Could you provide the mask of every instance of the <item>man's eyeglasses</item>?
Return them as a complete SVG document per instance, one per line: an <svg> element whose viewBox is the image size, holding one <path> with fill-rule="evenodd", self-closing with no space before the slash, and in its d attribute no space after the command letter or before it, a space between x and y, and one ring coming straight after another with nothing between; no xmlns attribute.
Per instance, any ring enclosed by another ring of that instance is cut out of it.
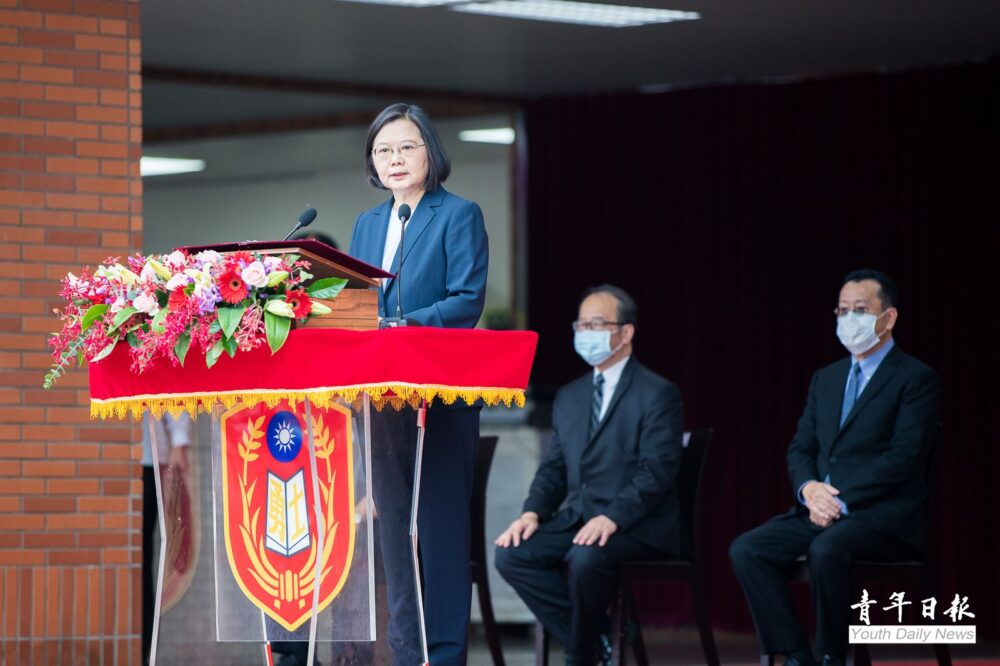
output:
<svg viewBox="0 0 1000 666"><path fill-rule="evenodd" d="M396 149L386 144L379 144L373 147L372 152L373 157L377 160L385 160L390 159L393 154L398 151L399 155L404 158L408 158L414 156L417 150L425 145L412 142L402 142Z"/></svg>
<svg viewBox="0 0 1000 666"><path fill-rule="evenodd" d="M608 321L601 319L593 319L588 321L579 320L572 322L571 326L574 332L591 330L596 331L602 331L623 325L621 322L613 321Z"/></svg>
<svg viewBox="0 0 1000 666"><path fill-rule="evenodd" d="M866 306L861 305L853 308L843 307L837 307L832 310L837 318L845 316L849 313L853 313L857 315L864 315L869 313L870 309Z"/></svg>

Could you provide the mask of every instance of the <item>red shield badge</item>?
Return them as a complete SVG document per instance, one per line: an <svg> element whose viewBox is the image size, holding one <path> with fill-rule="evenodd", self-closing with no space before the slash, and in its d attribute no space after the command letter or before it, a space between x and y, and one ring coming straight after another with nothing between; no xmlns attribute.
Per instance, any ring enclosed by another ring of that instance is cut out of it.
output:
<svg viewBox="0 0 1000 666"><path fill-rule="evenodd" d="M327 408L310 407L321 511L317 516L313 476L309 459L309 434L304 407L283 401L270 409L263 402L254 407L238 406L225 412L221 417L224 526L227 553L233 575L247 598L286 629L295 630L311 617L318 568L320 573L318 613L323 610L341 590L349 572L355 537L351 411L336 404ZM319 547L319 528L324 529L321 553Z"/></svg>

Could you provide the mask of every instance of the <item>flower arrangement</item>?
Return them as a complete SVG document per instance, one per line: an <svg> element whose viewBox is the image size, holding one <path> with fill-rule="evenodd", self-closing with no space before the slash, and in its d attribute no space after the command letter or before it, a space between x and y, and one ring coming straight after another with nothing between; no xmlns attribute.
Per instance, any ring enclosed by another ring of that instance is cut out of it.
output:
<svg viewBox="0 0 1000 666"><path fill-rule="evenodd" d="M193 255L179 249L167 255L129 256L125 266L112 256L92 273L86 268L79 277L70 272L62 281L61 294L67 305L58 312L64 327L50 339L54 362L43 383L49 388L71 362L96 362L109 355L122 340L129 344L133 372L141 373L163 357L174 365L183 365L191 348L203 354L208 367L213 366L224 352L233 357L237 351L249 351L267 344L274 354L284 343L294 320L304 321L311 317L330 313L330 309L315 299L333 299L348 282L341 278L318 279L305 286L314 276L307 271L311 264L294 254L273 256L243 251L222 255L209 249Z"/></svg>

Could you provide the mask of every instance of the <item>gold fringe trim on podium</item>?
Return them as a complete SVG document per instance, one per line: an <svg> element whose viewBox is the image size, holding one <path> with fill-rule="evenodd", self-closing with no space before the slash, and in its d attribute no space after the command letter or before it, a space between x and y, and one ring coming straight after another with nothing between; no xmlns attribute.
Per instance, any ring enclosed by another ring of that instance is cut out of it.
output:
<svg viewBox="0 0 1000 666"><path fill-rule="evenodd" d="M501 404L523 408L525 404L524 390L486 387L453 387L436 385L396 383L337 387L321 387L305 390L261 390L139 395L105 400L91 399L90 412L91 419L124 419L127 414L138 420L147 411L157 418L166 413L176 416L185 411L194 418L200 413L209 413L216 403L228 409L240 403L251 404L265 403L269 408L284 400L297 404L307 400L320 407L328 407L338 399L359 409L364 394L369 395L372 404L379 412L387 405L399 410L406 406L417 408L423 399L429 403L438 398L448 406L460 399L470 404L480 401L489 406ZM395 395L386 396L389 391Z"/></svg>

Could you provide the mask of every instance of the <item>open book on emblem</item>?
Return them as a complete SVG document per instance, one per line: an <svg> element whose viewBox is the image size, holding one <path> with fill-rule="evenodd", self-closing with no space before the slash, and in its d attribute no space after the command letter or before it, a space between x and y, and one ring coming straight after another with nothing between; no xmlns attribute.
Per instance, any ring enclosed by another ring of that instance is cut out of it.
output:
<svg viewBox="0 0 1000 666"><path fill-rule="evenodd" d="M301 469L288 480L283 480L268 471L268 503L266 548L287 557L308 547L310 543L303 469Z"/></svg>

